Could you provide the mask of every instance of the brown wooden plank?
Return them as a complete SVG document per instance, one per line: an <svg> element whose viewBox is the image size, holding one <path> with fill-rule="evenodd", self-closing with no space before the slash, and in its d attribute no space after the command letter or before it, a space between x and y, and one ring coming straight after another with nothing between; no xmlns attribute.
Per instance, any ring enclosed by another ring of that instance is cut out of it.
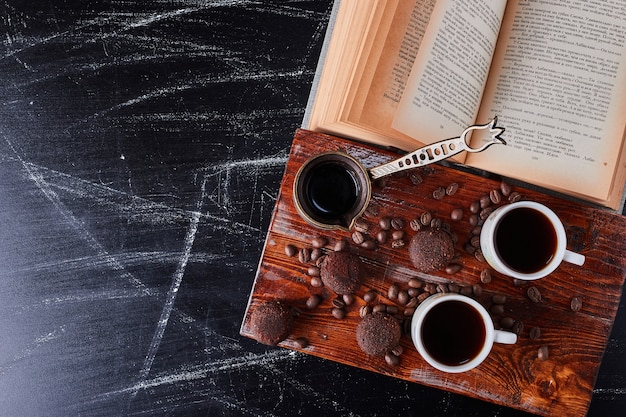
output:
<svg viewBox="0 0 626 417"><path fill-rule="evenodd" d="M324 251L330 251L337 240L350 240L350 233L343 231L321 231L304 222L294 209L291 184L298 169L311 155L330 150L343 150L358 159L368 168L391 160L396 156L389 152L322 134L299 130L296 134L255 281L241 329L241 335L254 338L248 324L250 312L263 300L280 299L299 311L290 337L279 345L292 349L299 349L294 339L304 337L310 342L303 352L349 365L542 415L584 416L589 406L596 377L618 307L626 272L626 219L618 214L585 206L534 191L513 187L527 199L541 202L552 208L563 219L568 235L568 248L583 253L587 258L584 268L563 264L549 277L518 287L510 279L492 271L493 282L481 285L484 294L475 297L488 306L492 294L506 294L505 314L525 324L517 344L513 346L495 346L489 358L476 369L462 374L445 374L430 367L419 356L407 334L402 337L403 352L399 367L388 366L381 357L368 357L358 347L354 334L365 292L373 288L379 295L377 302L395 304L386 298L388 286L394 283L405 289L411 276L433 283L454 283L464 286L480 284L480 272L488 266L461 248L470 237L469 204L498 186L499 182L438 165L418 169L424 181L417 186L405 175L394 176L376 184L373 191L372 209L362 217L370 226L369 236L375 236L379 218L385 215L402 218L407 224L404 228L407 242L413 233L407 223L427 209L446 223L458 238L459 260L463 267L460 272L450 275L441 270L427 275L414 270L408 258L406 248L392 248L390 243L378 245L373 251L350 244L350 250L359 254L367 266L367 277L345 319L335 319L330 313L333 294L329 289L312 287L306 273L308 266L286 255L284 249L287 244L310 249L313 237L324 236L330 240ZM458 192L441 200L432 199L433 189L453 183L461 185ZM325 300L314 310L306 310L305 301L313 293L321 294ZM540 303L532 303L525 293L531 284L541 291L543 299ZM573 313L569 304L575 295L583 300L583 310ZM458 207L464 208L464 217L459 221L450 220L449 212ZM537 350L544 345L549 346L550 357L546 360L537 359ZM530 328L541 327L541 337L535 341L529 337Z"/></svg>

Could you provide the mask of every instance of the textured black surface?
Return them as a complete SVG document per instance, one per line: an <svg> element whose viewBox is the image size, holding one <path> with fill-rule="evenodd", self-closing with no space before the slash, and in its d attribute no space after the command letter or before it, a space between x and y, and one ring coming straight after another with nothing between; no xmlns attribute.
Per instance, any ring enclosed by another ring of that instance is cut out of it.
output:
<svg viewBox="0 0 626 417"><path fill-rule="evenodd" d="M404 382L281 349L267 347L239 336L239 328L260 255L293 133L300 124L331 8L330 1L66 1L6 1L0 4L0 390L0 416L120 416L124 415L213 416L520 416L524 413ZM599 376L589 417L621 415L626 407L626 307L622 303Z"/></svg>

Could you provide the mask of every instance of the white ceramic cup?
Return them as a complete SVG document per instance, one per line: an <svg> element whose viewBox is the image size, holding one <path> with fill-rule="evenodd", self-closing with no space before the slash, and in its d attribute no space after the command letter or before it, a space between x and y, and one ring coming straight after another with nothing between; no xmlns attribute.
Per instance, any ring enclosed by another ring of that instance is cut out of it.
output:
<svg viewBox="0 0 626 417"><path fill-rule="evenodd" d="M483 225L480 236L480 245L485 260L497 271L513 278L524 280L533 280L545 277L551 273L560 265L563 260L576 265L583 265L585 261L585 256L566 249L567 240L564 227L557 215L550 209L542 204L530 201L522 201L502 206L490 214ZM515 236L507 232L507 227L503 221L510 223L515 219L519 217L520 209L536 213L534 221L519 223L525 225L519 228ZM533 257L532 253L545 242L551 240L555 241L544 251L547 256L539 263L532 261ZM514 253L507 255L507 251L502 249L505 241L516 242L517 248ZM534 232L538 224L548 225L550 227ZM513 261L507 261L507 256ZM529 267L524 266L527 262Z"/></svg>
<svg viewBox="0 0 626 417"><path fill-rule="evenodd" d="M439 293L429 297L419 305L413 315L411 325L411 336L415 346L420 354L430 365L439 370L450 373L466 372L478 366L488 357L494 343L513 344L517 342L517 335L511 332L496 330L489 314L481 304L472 298L456 293Z"/></svg>

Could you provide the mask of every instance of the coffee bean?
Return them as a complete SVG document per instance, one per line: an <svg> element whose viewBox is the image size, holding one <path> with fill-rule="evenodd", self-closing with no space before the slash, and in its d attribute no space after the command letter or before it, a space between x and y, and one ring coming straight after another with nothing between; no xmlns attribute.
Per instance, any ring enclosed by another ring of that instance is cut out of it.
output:
<svg viewBox="0 0 626 417"><path fill-rule="evenodd" d="M501 196L500 190L494 189L492 190L491 190L489 195L490 199L493 204L498 204L500 203L502 199L502 194Z"/></svg>
<svg viewBox="0 0 626 417"><path fill-rule="evenodd" d="M301 248L298 254L298 258L300 263L306 263L310 262L311 258L311 250L307 248Z"/></svg>
<svg viewBox="0 0 626 417"><path fill-rule="evenodd" d="M406 317L411 317L414 313L416 309L417 308L412 306L404 309L403 314ZM414 299L417 306L418 301L417 299Z"/></svg>
<svg viewBox="0 0 626 417"><path fill-rule="evenodd" d="M421 291L417 288L411 288L411 287L407 290L408 294L412 297L415 297L419 295Z"/></svg>
<svg viewBox="0 0 626 417"><path fill-rule="evenodd" d="M405 246L405 241L402 239L397 239L392 242L392 248L400 248Z"/></svg>
<svg viewBox="0 0 626 417"><path fill-rule="evenodd" d="M524 326L523 322L522 322L518 320L516 321L515 321L512 327L512 331L518 335L519 336L523 332Z"/></svg>
<svg viewBox="0 0 626 417"><path fill-rule="evenodd" d="M315 266L310 266L307 271L307 274L312 277L315 277L320 275L320 268L319 268Z"/></svg>
<svg viewBox="0 0 626 417"><path fill-rule="evenodd" d="M541 329L538 327L536 326L530 329L529 335L531 339L537 339L541 337Z"/></svg>
<svg viewBox="0 0 626 417"><path fill-rule="evenodd" d="M323 237L319 236L316 237L311 240L311 245L315 248L320 248L324 247L327 243L327 239Z"/></svg>
<svg viewBox="0 0 626 417"><path fill-rule="evenodd" d="M416 307L418 304L417 294L416 296L412 296L408 302L405 306L407 309Z"/></svg>
<svg viewBox="0 0 626 417"><path fill-rule="evenodd" d="M540 292L538 288L534 286L532 286L528 288L527 293L528 296L531 301L535 303L539 303L542 299L541 293Z"/></svg>
<svg viewBox="0 0 626 417"><path fill-rule="evenodd" d="M366 316L367 315L372 313L372 307L369 305L364 305L360 308L359 313L360 317L362 318Z"/></svg>
<svg viewBox="0 0 626 417"><path fill-rule="evenodd" d="M398 303L402 305L406 305L409 301L410 299L410 297L407 291L405 290L400 290L398 293L397 300L398 298Z"/></svg>
<svg viewBox="0 0 626 417"><path fill-rule="evenodd" d="M481 195L479 202L481 210L482 209L484 209L490 206L491 202L489 195L483 195L482 197Z"/></svg>
<svg viewBox="0 0 626 417"><path fill-rule="evenodd" d="M481 247L480 240L480 236L474 235L470 240L470 244L477 249Z"/></svg>
<svg viewBox="0 0 626 417"><path fill-rule="evenodd" d="M379 221L379 225L382 230L390 230L391 228L391 218L389 217L382 217Z"/></svg>
<svg viewBox="0 0 626 417"><path fill-rule="evenodd" d="M299 349L304 349L309 346L309 344L308 339L307 339L303 337L299 337L294 340L295 343L295 347Z"/></svg>
<svg viewBox="0 0 626 417"><path fill-rule="evenodd" d="M391 351L394 355L399 356L397 357L401 356L404 351L404 348L400 345L396 345Z"/></svg>
<svg viewBox="0 0 626 417"><path fill-rule="evenodd" d="M376 243L374 240L368 239L361 243L361 247L368 250L372 250L376 248Z"/></svg>
<svg viewBox="0 0 626 417"><path fill-rule="evenodd" d="M520 287L524 286L528 284L528 281L520 279L513 279L513 283L515 287Z"/></svg>
<svg viewBox="0 0 626 417"><path fill-rule="evenodd" d="M579 312L582 308L583 304L581 298L577 297L573 297L571 300L570 306L571 310L575 312Z"/></svg>
<svg viewBox="0 0 626 417"><path fill-rule="evenodd" d="M394 240L398 240L403 238L405 234L404 231L400 230L394 230L392 233L392 239Z"/></svg>
<svg viewBox="0 0 626 417"><path fill-rule="evenodd" d="M374 313L385 312L386 312L387 308L387 306L383 304L378 304L374 306L372 310Z"/></svg>
<svg viewBox="0 0 626 417"><path fill-rule="evenodd" d="M312 277L310 283L312 287L317 287L315 288L323 287L323 282L320 277Z"/></svg>
<svg viewBox="0 0 626 417"><path fill-rule="evenodd" d="M460 287L459 285L454 283L449 283L451 284L448 284L449 291L452 293L459 293L460 291Z"/></svg>
<svg viewBox="0 0 626 417"><path fill-rule="evenodd" d="M408 282L409 287L414 288L421 288L424 286L424 282L416 278L410 278Z"/></svg>
<svg viewBox="0 0 626 417"><path fill-rule="evenodd" d="M432 219L432 215L429 211L425 211L420 217L420 221L423 226L429 226Z"/></svg>
<svg viewBox="0 0 626 417"><path fill-rule="evenodd" d="M315 264L318 268L321 268L322 264L323 264L324 260L326 257L326 255L321 255L320 257L316 259Z"/></svg>
<svg viewBox="0 0 626 417"><path fill-rule="evenodd" d="M450 218L454 221L458 221L462 219L463 215L463 209L459 208L456 208L452 210L450 214Z"/></svg>
<svg viewBox="0 0 626 417"><path fill-rule="evenodd" d="M478 214L473 214L469 216L469 224L474 227L478 225L480 219Z"/></svg>
<svg viewBox="0 0 626 417"><path fill-rule="evenodd" d="M432 294L428 292L424 292L417 297L418 303L420 303L422 302L432 295Z"/></svg>
<svg viewBox="0 0 626 417"><path fill-rule="evenodd" d="M504 312L504 306L500 304L492 304L490 308L491 313L495 314L496 315L502 315Z"/></svg>
<svg viewBox="0 0 626 417"><path fill-rule="evenodd" d="M504 197L508 197L511 193L512 190L510 184L504 181L503 180L500 184L500 191Z"/></svg>
<svg viewBox="0 0 626 417"><path fill-rule="evenodd" d="M385 362L390 366L391 366L395 367L399 365L400 361L399 357L394 354L390 352L387 352L385 355Z"/></svg>
<svg viewBox="0 0 626 417"><path fill-rule="evenodd" d="M446 189L442 187L438 187L433 191L432 195L435 200L440 200L444 198L446 194Z"/></svg>
<svg viewBox="0 0 626 417"><path fill-rule="evenodd" d="M473 293L476 297L480 297L482 295L483 291L483 290L482 286L478 284L474 284L472 287L472 291Z"/></svg>
<svg viewBox="0 0 626 417"><path fill-rule="evenodd" d="M481 220L485 221L494 210L494 208L492 207L485 207L479 214L480 221Z"/></svg>
<svg viewBox="0 0 626 417"><path fill-rule="evenodd" d="M363 297L364 301L368 303L372 302L376 299L377 295L374 291L370 290L371 291L366 292Z"/></svg>
<svg viewBox="0 0 626 417"><path fill-rule="evenodd" d="M503 294L494 294L492 297L492 302L495 304L505 304L507 299L507 296Z"/></svg>
<svg viewBox="0 0 626 417"><path fill-rule="evenodd" d="M508 197L508 199L510 203L514 203L520 201L522 198L521 194L519 192L513 191Z"/></svg>
<svg viewBox="0 0 626 417"><path fill-rule="evenodd" d="M476 214L480 211L480 203L479 201L475 201L471 203L469 207L471 213Z"/></svg>
<svg viewBox="0 0 626 417"><path fill-rule="evenodd" d="M345 318L346 314L345 310L341 308L334 307L331 311L332 315L337 319L341 320Z"/></svg>
<svg viewBox="0 0 626 417"><path fill-rule="evenodd" d="M410 227L413 231L417 231L421 230L422 226L419 220L418 219L414 219L410 221L409 225Z"/></svg>
<svg viewBox="0 0 626 417"><path fill-rule="evenodd" d="M343 251L347 248L348 244L346 240L340 239L342 240L337 241L334 246L334 251L339 252Z"/></svg>
<svg viewBox="0 0 626 417"><path fill-rule="evenodd" d="M322 296L315 294L313 294L307 299L306 303L306 307L309 309L314 309L319 305L322 300Z"/></svg>
<svg viewBox="0 0 626 417"><path fill-rule="evenodd" d="M396 217L391 219L391 227L396 230L401 230L404 226L404 220Z"/></svg>
<svg viewBox="0 0 626 417"><path fill-rule="evenodd" d="M506 329L511 329L513 326L515 322L515 321L513 318L509 317L503 317L502 319L501 317L500 324L501 326Z"/></svg>
<svg viewBox="0 0 626 417"><path fill-rule="evenodd" d="M464 245L464 249L468 254L473 255L474 255L477 249L473 246L472 246L470 242L468 242Z"/></svg>
<svg viewBox="0 0 626 417"><path fill-rule="evenodd" d="M320 248L316 248L311 251L311 261L317 261L323 254L322 250Z"/></svg>
<svg viewBox="0 0 626 417"><path fill-rule="evenodd" d="M549 357L549 347L544 345L539 348L537 356L539 360L547 360Z"/></svg>
<svg viewBox="0 0 626 417"><path fill-rule="evenodd" d="M442 227L442 223L441 219L438 218L434 218L431 220L430 227L434 229L438 229Z"/></svg>
<svg viewBox="0 0 626 417"><path fill-rule="evenodd" d="M409 178L413 185L418 185L422 183L423 182L423 178L417 173L413 171L412 170L409 174Z"/></svg>
<svg viewBox="0 0 626 417"><path fill-rule="evenodd" d="M285 254L289 257L295 257L298 252L298 250L295 245L289 244L285 246Z"/></svg>
<svg viewBox="0 0 626 417"><path fill-rule="evenodd" d="M448 274L454 274L458 272L462 269L462 265L454 263L450 263L452 264L448 264L445 268L445 272Z"/></svg>
<svg viewBox="0 0 626 417"><path fill-rule="evenodd" d="M357 231L354 231L352 234L352 239L354 243L358 245L362 244L365 240L365 236L361 232Z"/></svg>
<svg viewBox="0 0 626 417"><path fill-rule="evenodd" d="M481 250L479 249L478 248L474 254L475 259L476 259L480 262L485 262L485 259L483 254Z"/></svg>
<svg viewBox="0 0 626 417"><path fill-rule="evenodd" d="M399 291L400 291L399 287L397 284L393 284L389 286L387 295L390 300L394 300L397 299Z"/></svg>
<svg viewBox="0 0 626 417"><path fill-rule="evenodd" d="M355 301L355 296L352 294L344 294L343 293L342 298L346 306L351 306Z"/></svg>
<svg viewBox="0 0 626 417"><path fill-rule="evenodd" d="M388 238L388 232L384 230L380 230L377 234L376 236L376 240L381 244L385 244L387 242Z"/></svg>
<svg viewBox="0 0 626 417"><path fill-rule="evenodd" d="M481 271L480 278L481 282L484 284L488 284L492 281L492 277L491 272L489 269L484 269Z"/></svg>
<svg viewBox="0 0 626 417"><path fill-rule="evenodd" d="M385 310L387 314L393 315L397 314L399 312L399 308L395 305L387 305Z"/></svg>
<svg viewBox="0 0 626 417"><path fill-rule="evenodd" d="M435 284L431 283L426 283L424 287L424 291L431 294L435 294L437 286Z"/></svg>
<svg viewBox="0 0 626 417"><path fill-rule="evenodd" d="M474 235L480 235L482 230L482 225L477 225L471 230L471 234Z"/></svg>
<svg viewBox="0 0 626 417"><path fill-rule="evenodd" d="M337 297L333 299L332 302L333 307L341 309L345 308L346 305L342 298L338 297Z"/></svg>
<svg viewBox="0 0 626 417"><path fill-rule="evenodd" d="M439 284L438 286L437 284L436 292L439 293L448 293L449 291L449 289L447 285L445 284Z"/></svg>
<svg viewBox="0 0 626 417"><path fill-rule="evenodd" d="M455 195L459 188L459 184L455 182L447 186L446 190L446 195L450 196Z"/></svg>

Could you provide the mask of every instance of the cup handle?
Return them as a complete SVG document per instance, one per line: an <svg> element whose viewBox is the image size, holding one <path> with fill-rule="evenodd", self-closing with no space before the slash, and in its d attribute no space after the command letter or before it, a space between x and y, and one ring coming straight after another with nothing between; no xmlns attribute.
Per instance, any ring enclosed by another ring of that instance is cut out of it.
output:
<svg viewBox="0 0 626 417"><path fill-rule="evenodd" d="M499 330L495 330L494 338L494 342L498 343L507 344L515 344L517 341L517 336L515 333L506 331Z"/></svg>
<svg viewBox="0 0 626 417"><path fill-rule="evenodd" d="M585 260L585 256L581 254L567 250L566 249L563 260L576 265L581 266L584 264Z"/></svg>

